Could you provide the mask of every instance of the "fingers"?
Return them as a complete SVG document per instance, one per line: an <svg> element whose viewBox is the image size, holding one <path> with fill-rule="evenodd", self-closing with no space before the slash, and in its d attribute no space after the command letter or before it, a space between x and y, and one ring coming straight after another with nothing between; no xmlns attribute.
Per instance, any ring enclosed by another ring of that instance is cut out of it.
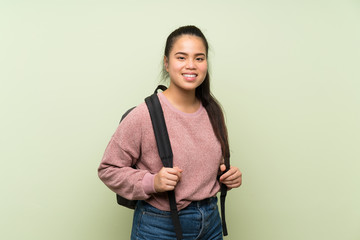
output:
<svg viewBox="0 0 360 240"><path fill-rule="evenodd" d="M220 182L224 184L229 188L235 188L239 187L242 183L242 174L238 168L236 167L231 166L229 170L220 177ZM222 169L222 164L220 167L221 171Z"/></svg>
<svg viewBox="0 0 360 240"><path fill-rule="evenodd" d="M180 181L181 178L181 173L184 171L176 166L172 169L176 170L176 174L179 178Z"/></svg>
<svg viewBox="0 0 360 240"><path fill-rule="evenodd" d="M231 166L229 170L220 177L220 180L224 180L230 177L230 178L235 177L232 175L239 173L240 173L239 169L235 167ZM224 164L223 164L221 166L220 164L220 169L223 173L226 169Z"/></svg>
<svg viewBox="0 0 360 240"><path fill-rule="evenodd" d="M181 174L182 170L181 169L177 167L171 168L167 168L163 167L155 176L154 181L154 185L156 192L162 192L169 191L173 190L181 178Z"/></svg>
<svg viewBox="0 0 360 240"><path fill-rule="evenodd" d="M227 169L226 168L225 164L221 164L220 167L220 171L223 172Z"/></svg>

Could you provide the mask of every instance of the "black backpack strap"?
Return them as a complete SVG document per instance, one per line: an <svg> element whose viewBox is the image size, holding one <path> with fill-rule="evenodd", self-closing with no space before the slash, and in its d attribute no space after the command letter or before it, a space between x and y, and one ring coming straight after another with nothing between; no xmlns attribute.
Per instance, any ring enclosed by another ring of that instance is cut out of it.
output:
<svg viewBox="0 0 360 240"><path fill-rule="evenodd" d="M163 113L160 102L156 93L158 89L164 90L160 85L155 91L155 93L149 97L145 99L150 115L157 144L159 155L164 166L165 167L173 168L173 155L169 138ZM178 240L182 240L182 232L179 218L176 204L175 193L174 191L168 191L168 195L172 219L174 226L176 235Z"/></svg>
<svg viewBox="0 0 360 240"><path fill-rule="evenodd" d="M226 236L228 235L226 223L225 216L225 201L227 193L227 187L225 184L221 184L220 204L221 208L221 217L222 221L223 235ZM230 168L230 162L228 157L226 157L224 163L226 167L226 169L224 172L224 173L228 171Z"/></svg>
<svg viewBox="0 0 360 240"><path fill-rule="evenodd" d="M153 127L155 137L158 149L159 155L161 159L164 166L171 168L173 167L173 155L171 146L169 138L163 113L160 102L156 93L145 99L150 115Z"/></svg>
<svg viewBox="0 0 360 240"><path fill-rule="evenodd" d="M163 91L164 91L168 88L166 86L162 85L158 85L154 92L155 95L159 89Z"/></svg>

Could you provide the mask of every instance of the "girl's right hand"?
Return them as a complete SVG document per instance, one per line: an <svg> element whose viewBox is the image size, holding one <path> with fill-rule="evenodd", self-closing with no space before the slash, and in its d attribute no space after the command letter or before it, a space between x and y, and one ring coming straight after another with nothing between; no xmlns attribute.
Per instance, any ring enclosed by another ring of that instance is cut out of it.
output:
<svg viewBox="0 0 360 240"><path fill-rule="evenodd" d="M174 190L175 187L180 180L181 178L181 174L183 170L177 167L169 168L167 168L163 167L155 176L154 181L154 187L157 193L158 192L162 192Z"/></svg>

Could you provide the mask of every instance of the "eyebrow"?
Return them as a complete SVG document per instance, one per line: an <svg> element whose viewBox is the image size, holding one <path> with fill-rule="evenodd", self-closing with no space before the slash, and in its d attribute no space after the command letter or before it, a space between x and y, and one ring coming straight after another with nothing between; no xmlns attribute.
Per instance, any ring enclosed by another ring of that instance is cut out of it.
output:
<svg viewBox="0 0 360 240"><path fill-rule="evenodd" d="M182 55L187 55L185 56L190 55L184 52L177 52L173 55L181 54ZM201 56L199 55L203 56L206 56L206 54L202 53L196 53L195 56Z"/></svg>

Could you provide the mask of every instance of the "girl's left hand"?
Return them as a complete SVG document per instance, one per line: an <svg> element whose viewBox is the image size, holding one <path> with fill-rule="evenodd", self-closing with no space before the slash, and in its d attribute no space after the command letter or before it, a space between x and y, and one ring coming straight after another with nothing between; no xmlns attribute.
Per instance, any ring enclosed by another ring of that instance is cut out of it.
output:
<svg viewBox="0 0 360 240"><path fill-rule="evenodd" d="M242 174L238 168L233 166L230 166L230 169L219 178L220 182L226 185L228 187L229 191L230 189L239 187L242 183ZM223 172L227 169L226 168L224 164L221 164L220 167L220 171Z"/></svg>

